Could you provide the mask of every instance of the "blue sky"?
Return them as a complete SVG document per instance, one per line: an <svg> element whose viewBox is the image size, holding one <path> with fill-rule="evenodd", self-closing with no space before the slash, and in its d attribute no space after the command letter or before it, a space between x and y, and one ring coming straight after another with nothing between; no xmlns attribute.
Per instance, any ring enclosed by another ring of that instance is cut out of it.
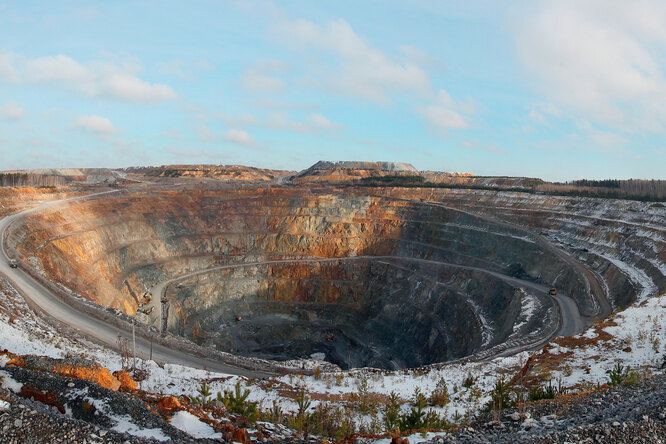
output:
<svg viewBox="0 0 666 444"><path fill-rule="evenodd" d="M233 164L300 170L319 160L374 160L410 162L419 169L467 172L485 175L520 175L555 180L586 178L666 178L666 153L664 131L666 120L666 3L648 0L427 1L228 1L0 2L0 169L60 167L115 167L180 163Z"/></svg>

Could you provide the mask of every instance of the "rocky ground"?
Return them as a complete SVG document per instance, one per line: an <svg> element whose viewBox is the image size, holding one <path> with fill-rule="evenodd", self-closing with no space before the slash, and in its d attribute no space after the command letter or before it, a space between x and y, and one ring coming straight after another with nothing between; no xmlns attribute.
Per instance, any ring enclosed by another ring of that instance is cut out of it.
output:
<svg viewBox="0 0 666 444"><path fill-rule="evenodd" d="M219 435L214 439L197 439L170 424L168 419L170 415L162 411L163 403L146 402L145 395L132 390L111 390L87 380L55 374L45 368L62 361L29 357L23 357L24 361L41 366L41 370L9 365L0 370L0 442L21 443L84 442L88 443L189 442L219 442L242 441L285 442L284 438L264 436L247 436L237 437L235 432L228 436ZM659 374L643 380L634 385L604 388L585 393L577 392L560 396L553 400L534 402L496 413L485 413L469 424L454 431L428 434L426 439L417 433L408 437L410 443L426 442L430 444L451 443L666 443L666 374ZM358 443L383 442L389 439L365 437L347 441ZM405 444L404 438L396 438L393 442ZM77 361L67 364L80 366L85 363Z"/></svg>
<svg viewBox="0 0 666 444"><path fill-rule="evenodd" d="M254 430L252 435L248 433L245 418L227 417L225 408L212 405L204 411L200 405L194 404L188 399L160 395L138 390L132 378L125 372L112 373L92 362L75 358L55 359L44 357L0 354L0 442L18 443L89 442L129 443L140 442L225 442L236 441L246 444L259 437L265 439L260 430Z"/></svg>
<svg viewBox="0 0 666 444"><path fill-rule="evenodd" d="M531 403L522 408L501 411L499 423L495 415L487 413L470 425L450 434L445 434L426 442L431 443L631 443L666 443L666 375L661 374L644 380L633 386L624 386L594 391L588 394L565 395L554 400Z"/></svg>

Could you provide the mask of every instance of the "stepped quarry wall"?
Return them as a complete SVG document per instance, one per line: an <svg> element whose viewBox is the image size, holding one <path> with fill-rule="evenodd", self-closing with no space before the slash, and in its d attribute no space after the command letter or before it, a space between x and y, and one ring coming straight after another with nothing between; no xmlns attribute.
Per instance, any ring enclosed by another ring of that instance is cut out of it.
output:
<svg viewBox="0 0 666 444"><path fill-rule="evenodd" d="M200 343L243 355L285 359L317 353L342 366L411 367L459 358L543 328L556 314L552 300L542 294L526 294L519 284L497 276L515 276L527 282L556 287L573 298L583 316L590 318L603 314L590 286L597 278L611 302L619 308L664 286L664 210L645 206L631 213L632 205L614 202L595 205L591 200L463 190L264 187L218 190L202 188L176 191L125 191L94 199L69 202L29 216L12 228L8 241L22 260L89 300L133 314L138 308L124 281L138 294L162 282L182 277L177 284L168 286L170 331Z"/></svg>

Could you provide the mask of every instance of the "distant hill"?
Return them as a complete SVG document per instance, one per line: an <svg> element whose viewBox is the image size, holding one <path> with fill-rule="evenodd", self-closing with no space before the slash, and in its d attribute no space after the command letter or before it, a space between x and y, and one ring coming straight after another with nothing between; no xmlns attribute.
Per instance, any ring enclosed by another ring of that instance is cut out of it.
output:
<svg viewBox="0 0 666 444"><path fill-rule="evenodd" d="M188 178L213 178L222 180L239 181L270 181L282 176L289 175L293 175L295 171L289 171L257 168L239 165L165 165L167 166L149 167L132 167L124 169L125 173L136 174L151 177Z"/></svg>
<svg viewBox="0 0 666 444"><path fill-rule="evenodd" d="M335 161L334 161L320 161L309 168L300 172L297 176L292 179L292 182L299 183L324 182L346 182L368 178L388 176L419 176L420 172L409 163L386 162Z"/></svg>

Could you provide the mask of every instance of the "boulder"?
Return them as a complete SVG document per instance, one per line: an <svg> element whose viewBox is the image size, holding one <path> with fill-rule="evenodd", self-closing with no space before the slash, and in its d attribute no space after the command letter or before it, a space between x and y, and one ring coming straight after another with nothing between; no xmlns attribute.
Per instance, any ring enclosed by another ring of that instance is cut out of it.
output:
<svg viewBox="0 0 666 444"><path fill-rule="evenodd" d="M136 390L138 386L137 382L132 378L128 372L124 371L117 371L113 373L113 376L117 378L121 385L120 389L129 390Z"/></svg>

